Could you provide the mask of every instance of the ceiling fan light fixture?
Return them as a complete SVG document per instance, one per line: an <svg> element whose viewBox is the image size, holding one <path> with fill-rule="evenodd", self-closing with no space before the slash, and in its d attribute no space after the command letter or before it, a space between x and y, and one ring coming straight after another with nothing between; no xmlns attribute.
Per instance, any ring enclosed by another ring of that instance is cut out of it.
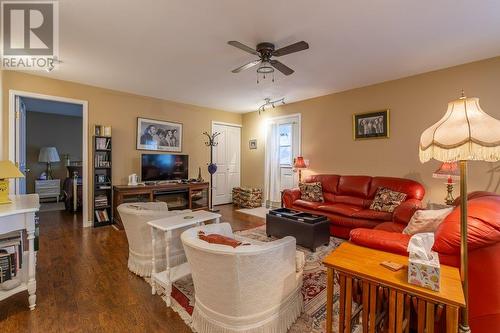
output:
<svg viewBox="0 0 500 333"><path fill-rule="evenodd" d="M257 70L257 73L263 74L267 74L272 73L274 72L274 68L271 66L270 62L266 61L262 61L262 62Z"/></svg>

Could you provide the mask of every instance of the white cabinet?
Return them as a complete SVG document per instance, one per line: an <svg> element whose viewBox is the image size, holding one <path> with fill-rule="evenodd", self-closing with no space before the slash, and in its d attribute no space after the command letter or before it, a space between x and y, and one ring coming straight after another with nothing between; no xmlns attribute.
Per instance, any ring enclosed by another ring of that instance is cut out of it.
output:
<svg viewBox="0 0 500 333"><path fill-rule="evenodd" d="M35 193L37 193L38 194L40 199L51 198L55 198L57 202L58 202L60 194L60 179L52 179L50 180L36 180L35 183Z"/></svg>

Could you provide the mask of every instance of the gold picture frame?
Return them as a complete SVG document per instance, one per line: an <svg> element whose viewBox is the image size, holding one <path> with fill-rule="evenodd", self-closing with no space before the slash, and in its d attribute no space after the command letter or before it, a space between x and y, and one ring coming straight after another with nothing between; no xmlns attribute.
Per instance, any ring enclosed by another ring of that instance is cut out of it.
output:
<svg viewBox="0 0 500 333"><path fill-rule="evenodd" d="M378 139L385 139L390 137L390 108L385 110L375 111L370 112L353 114L352 118L353 138L355 140Z"/></svg>

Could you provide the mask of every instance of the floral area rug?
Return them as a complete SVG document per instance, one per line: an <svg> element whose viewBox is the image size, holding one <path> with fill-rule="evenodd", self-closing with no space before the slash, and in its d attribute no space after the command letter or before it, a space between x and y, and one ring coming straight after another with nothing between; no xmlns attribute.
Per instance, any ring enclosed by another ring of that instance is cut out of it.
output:
<svg viewBox="0 0 500 333"><path fill-rule="evenodd" d="M288 333L303 333L307 332L316 333L321 333L326 332L326 292L327 276L326 269L322 263L322 259L341 244L344 240L333 237L331 237L329 245L317 248L316 252L312 252L308 249L297 246L297 250L304 252L306 260L304 270L304 274L302 292L304 299L304 310L302 314L290 329ZM174 283L171 295L172 307L190 327L192 313L194 306L194 287L191 277L187 277ZM252 239L266 242L274 240L274 238L267 238L264 225L256 228L243 231L237 233L238 235ZM334 306L333 331L337 332L338 323L339 293L338 285L335 285L334 292ZM358 330L357 326L354 331Z"/></svg>

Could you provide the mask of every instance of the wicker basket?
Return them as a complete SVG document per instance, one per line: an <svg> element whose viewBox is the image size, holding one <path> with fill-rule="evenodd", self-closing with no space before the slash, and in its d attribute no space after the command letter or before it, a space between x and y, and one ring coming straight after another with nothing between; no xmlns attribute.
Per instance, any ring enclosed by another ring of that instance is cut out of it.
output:
<svg viewBox="0 0 500 333"><path fill-rule="evenodd" d="M262 206L262 190L258 188L249 188L235 187L232 191L232 196L233 204L243 208L254 208Z"/></svg>

